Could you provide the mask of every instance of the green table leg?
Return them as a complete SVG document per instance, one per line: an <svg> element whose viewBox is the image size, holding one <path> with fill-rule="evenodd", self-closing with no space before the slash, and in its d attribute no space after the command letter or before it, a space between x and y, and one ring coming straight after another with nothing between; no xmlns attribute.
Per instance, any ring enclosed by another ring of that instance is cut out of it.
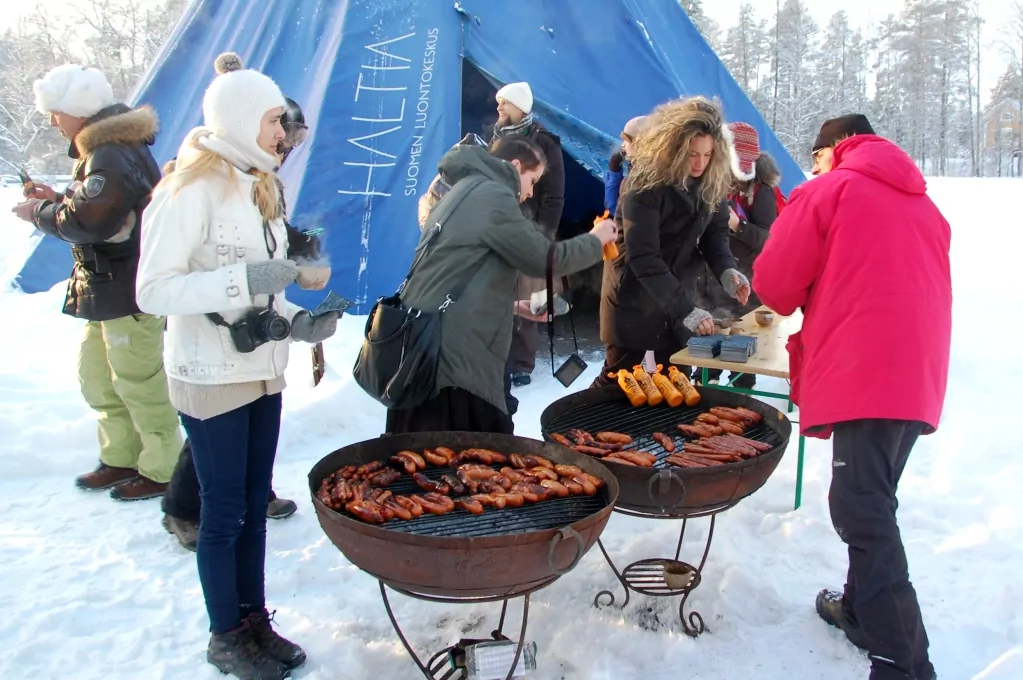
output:
<svg viewBox="0 0 1023 680"><path fill-rule="evenodd" d="M798 510L801 505L802 485L805 443L805 439L801 434L799 437L798 450L795 501L794 510Z"/></svg>

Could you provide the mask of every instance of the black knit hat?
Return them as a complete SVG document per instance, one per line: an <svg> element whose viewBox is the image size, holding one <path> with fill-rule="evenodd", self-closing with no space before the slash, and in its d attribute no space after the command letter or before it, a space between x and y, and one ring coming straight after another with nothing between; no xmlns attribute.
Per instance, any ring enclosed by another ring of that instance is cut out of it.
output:
<svg viewBox="0 0 1023 680"><path fill-rule="evenodd" d="M835 146L841 140L847 137L864 134L874 135L875 133L866 116L862 114L850 114L828 120L823 124L813 146L814 153L821 149Z"/></svg>

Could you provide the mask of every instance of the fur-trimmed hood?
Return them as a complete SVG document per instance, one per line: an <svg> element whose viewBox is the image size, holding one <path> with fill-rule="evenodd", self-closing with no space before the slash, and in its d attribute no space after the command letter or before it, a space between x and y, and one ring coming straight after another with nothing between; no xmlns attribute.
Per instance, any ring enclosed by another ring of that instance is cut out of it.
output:
<svg viewBox="0 0 1023 680"><path fill-rule="evenodd" d="M98 147L104 144L119 144L132 146L152 145L159 130L158 118L154 110L147 105L134 110L123 104L116 104L104 109L88 120L76 136L69 149L69 156L76 158L89 154Z"/></svg>
<svg viewBox="0 0 1023 680"><path fill-rule="evenodd" d="M756 163L756 172L755 177L756 181L771 187L775 187L779 186L781 178L781 174L775 159L768 153L762 152Z"/></svg>

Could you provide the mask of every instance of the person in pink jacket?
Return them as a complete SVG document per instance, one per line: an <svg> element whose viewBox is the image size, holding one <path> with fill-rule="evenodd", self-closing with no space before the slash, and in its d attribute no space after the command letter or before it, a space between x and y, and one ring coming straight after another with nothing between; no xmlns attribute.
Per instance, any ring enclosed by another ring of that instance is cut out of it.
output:
<svg viewBox="0 0 1023 680"><path fill-rule="evenodd" d="M814 146L814 174L819 176L795 190L754 265L753 287L767 306L784 316L803 309L803 329L789 339L791 394L800 409L800 428L804 435L833 439L833 466L829 502L834 529L848 546L849 569L844 592L822 590L815 605L821 618L843 630L852 643L870 652L872 680L931 680L937 676L928 658L928 642L896 519L898 482L918 436L937 430L945 397L950 350L952 293L949 257L950 226L926 193L926 181L910 157L892 142L875 135L865 116L854 114L825 122Z"/></svg>

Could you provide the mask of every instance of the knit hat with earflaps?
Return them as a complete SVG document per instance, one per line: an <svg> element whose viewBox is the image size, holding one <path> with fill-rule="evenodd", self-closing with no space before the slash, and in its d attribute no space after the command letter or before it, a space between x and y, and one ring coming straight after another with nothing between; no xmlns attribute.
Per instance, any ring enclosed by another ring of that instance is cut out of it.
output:
<svg viewBox="0 0 1023 680"><path fill-rule="evenodd" d="M532 92L528 83L524 82L517 82L506 85L497 91L496 95L496 99L502 99L510 103L519 109L525 114L531 114L534 102Z"/></svg>
<svg viewBox="0 0 1023 680"><path fill-rule="evenodd" d="M278 164L278 158L260 148L257 141L260 133L263 116L272 109L286 107L286 101L280 89L272 79L260 72L248 69L230 70L217 76L206 91L203 101L204 122L215 138L228 143L251 167L264 172L273 172ZM216 67L220 71L220 62L226 56L235 55L228 53L217 58ZM206 144L212 151L221 152L216 147Z"/></svg>
<svg viewBox="0 0 1023 680"><path fill-rule="evenodd" d="M33 85L37 110L43 114L63 113L75 117L89 119L103 109L117 103L110 85L103 73L95 68L87 68L74 64L66 64L52 69L41 79L35 81Z"/></svg>
<svg viewBox="0 0 1023 680"><path fill-rule="evenodd" d="M759 136L755 128L745 122L735 122L728 125L727 129L730 133L730 157L732 171L735 177L742 181L749 181L754 179L756 175L756 163L760 156Z"/></svg>

